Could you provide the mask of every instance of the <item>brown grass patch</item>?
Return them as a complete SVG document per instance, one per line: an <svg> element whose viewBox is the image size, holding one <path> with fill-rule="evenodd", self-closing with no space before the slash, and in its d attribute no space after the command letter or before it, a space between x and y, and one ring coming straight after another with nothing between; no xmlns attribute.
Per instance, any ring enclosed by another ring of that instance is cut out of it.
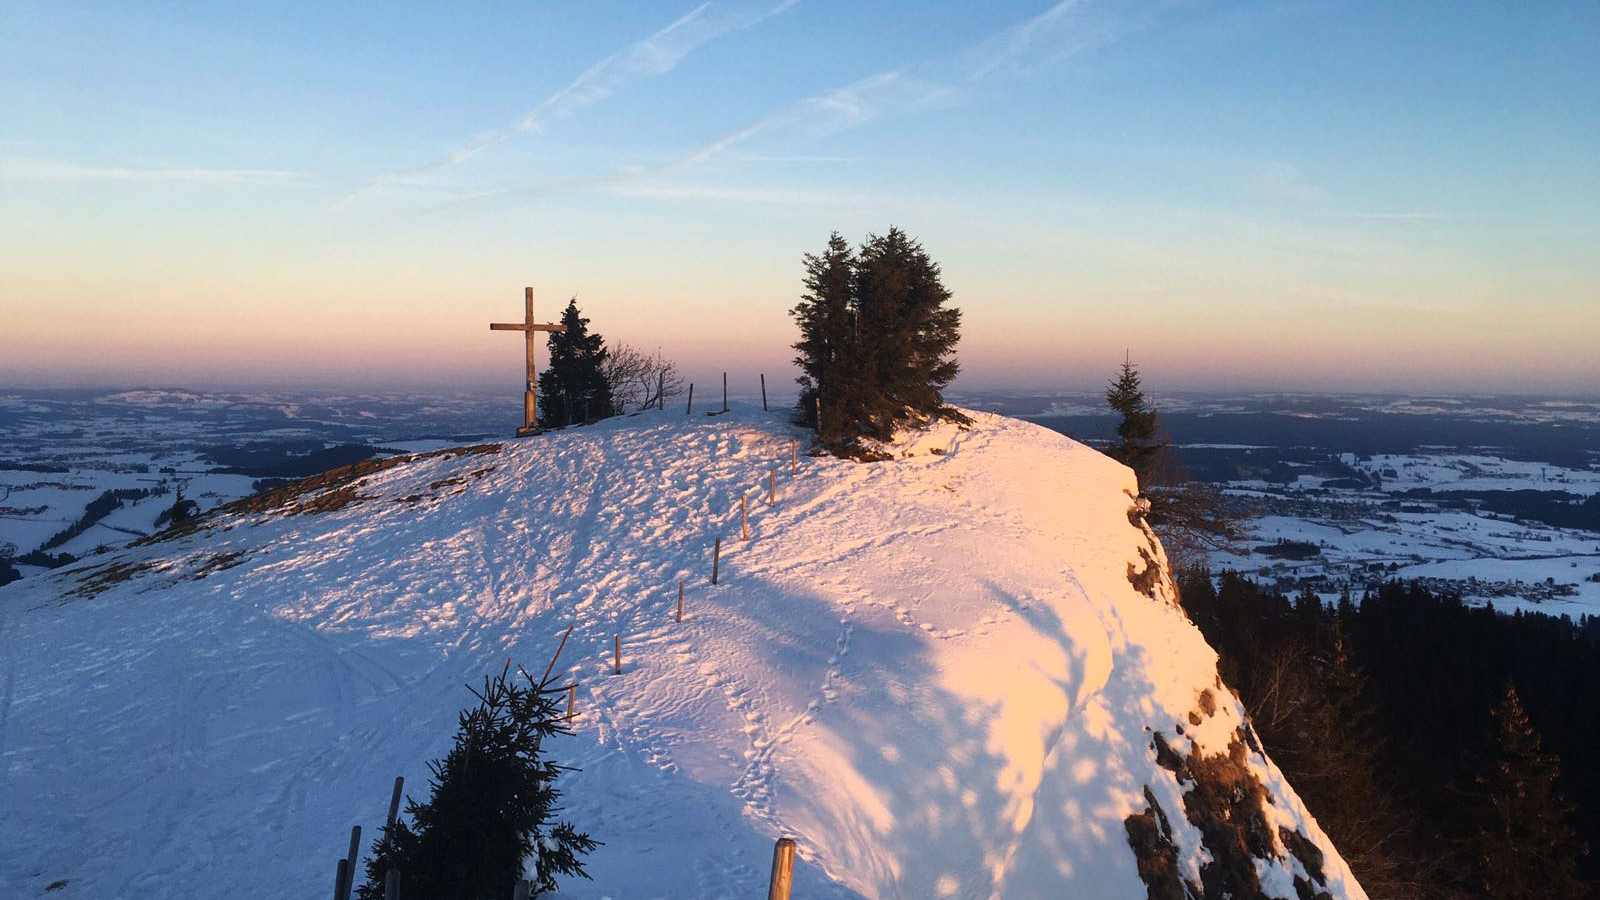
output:
<svg viewBox="0 0 1600 900"><path fill-rule="evenodd" d="M79 578L77 587L67 592L67 596L89 597L94 596L108 589L113 585L127 581L139 574L155 568L154 561L144 561L133 563L114 561L84 571Z"/></svg>
<svg viewBox="0 0 1600 900"><path fill-rule="evenodd" d="M190 580L200 580L216 572L232 568L242 563L249 554L245 551L228 551L209 555L196 569Z"/></svg>
<svg viewBox="0 0 1600 900"><path fill-rule="evenodd" d="M364 478L395 467L427 459L498 453L502 448L502 444L492 443L437 450L424 453L367 459L243 498L206 513L190 522L174 526L134 542L133 547L170 540L208 528L221 516L256 513L274 513L292 515L329 512L372 499L356 491L357 482ZM478 470L485 473L494 467Z"/></svg>

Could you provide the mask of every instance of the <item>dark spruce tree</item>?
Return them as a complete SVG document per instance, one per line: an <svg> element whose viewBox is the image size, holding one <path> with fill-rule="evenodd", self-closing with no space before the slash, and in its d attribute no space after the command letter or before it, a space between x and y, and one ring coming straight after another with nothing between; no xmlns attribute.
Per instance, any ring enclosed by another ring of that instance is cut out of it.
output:
<svg viewBox="0 0 1600 900"><path fill-rule="evenodd" d="M1584 850L1567 821L1571 811L1557 791L1561 765L1556 757L1543 751L1538 735L1514 687L1508 686L1494 713L1494 744L1486 770L1476 779L1483 796L1476 844L1481 886L1486 895L1504 900L1534 900L1538 898L1576 898L1589 895L1577 878L1577 860Z"/></svg>
<svg viewBox="0 0 1600 900"><path fill-rule="evenodd" d="M558 734L570 734L555 699L563 690L546 682L535 683L524 670L513 676L508 665L496 678L486 677L476 705L461 712L454 744L444 759L429 762L431 798L421 804L409 798L404 817L382 831L366 864L366 878L357 895L364 900L382 900L388 870L398 869L401 897L447 900L502 900L511 896L532 857L534 895L555 891L557 875L588 877L579 858L599 844L567 823L552 823L560 793L554 786L556 779L571 768L555 764L544 755L543 740Z"/></svg>
<svg viewBox="0 0 1600 900"><path fill-rule="evenodd" d="M549 428L594 421L614 414L611 390L605 372L608 354L602 335L589 332L589 318L582 316L573 297L560 318L565 331L551 333L548 339L549 361L547 369L539 374L539 421L542 426Z"/></svg>
<svg viewBox="0 0 1600 900"><path fill-rule="evenodd" d="M954 352L960 336L961 311L949 305L952 295L942 282L939 268L918 242L896 227L883 235L870 235L855 253L836 232L822 254L806 256L806 292L791 312L800 328L796 362L801 367L801 420L818 428L820 442L836 452L855 453L861 438L890 439L898 425L938 418L966 421L965 417L944 402L943 393L960 369Z"/></svg>
<svg viewBox="0 0 1600 900"><path fill-rule="evenodd" d="M794 361L802 373L797 380L801 388L798 410L801 422L816 429L825 445L844 444L846 408L859 405L854 396L862 386L854 356L855 311L851 293L855 267L854 253L844 238L834 231L823 254L805 254L805 293L791 312L799 327L801 338L793 346L797 353Z"/></svg>
<svg viewBox="0 0 1600 900"><path fill-rule="evenodd" d="M1110 455L1134 470L1139 480L1141 490L1147 490L1153 482L1157 463L1164 449L1158 438L1157 414L1144 395L1139 373L1131 358L1126 358L1117 377L1107 386L1106 403L1120 418L1117 428L1118 442L1108 451Z"/></svg>

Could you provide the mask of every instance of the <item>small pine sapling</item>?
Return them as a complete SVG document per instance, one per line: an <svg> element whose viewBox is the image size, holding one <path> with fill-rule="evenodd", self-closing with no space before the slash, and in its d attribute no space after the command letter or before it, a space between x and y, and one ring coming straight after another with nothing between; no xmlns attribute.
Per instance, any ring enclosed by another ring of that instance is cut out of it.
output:
<svg viewBox="0 0 1600 900"><path fill-rule="evenodd" d="M479 702L460 713L454 745L444 758L429 763L431 797L422 804L408 798L406 815L382 830L366 866L366 878L357 895L364 900L382 900L387 871L398 869L402 896L472 900L502 900L511 896L531 857L533 896L555 891L557 876L588 877L579 858L600 844L567 822L553 822L560 793L554 785L558 776L574 769L554 763L543 754L542 743L548 736L571 733L558 700L566 687L553 684L549 675L536 682L523 668L513 677L509 661L498 677L485 677L482 690L470 689Z"/></svg>

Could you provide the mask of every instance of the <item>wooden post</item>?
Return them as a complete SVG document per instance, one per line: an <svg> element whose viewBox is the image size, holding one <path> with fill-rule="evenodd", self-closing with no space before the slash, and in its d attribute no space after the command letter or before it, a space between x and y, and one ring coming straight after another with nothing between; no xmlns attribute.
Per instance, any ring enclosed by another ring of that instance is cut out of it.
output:
<svg viewBox="0 0 1600 900"><path fill-rule="evenodd" d="M346 858L339 858L336 869L336 881L333 896L333 900L344 900L344 888L346 880L349 875L349 860Z"/></svg>
<svg viewBox="0 0 1600 900"><path fill-rule="evenodd" d="M399 900L399 870L395 869L390 869L386 872L385 881L384 900Z"/></svg>
<svg viewBox="0 0 1600 900"><path fill-rule="evenodd" d="M577 683L574 682L568 686L568 701L566 715L566 720L569 724L573 720L575 713L575 702Z"/></svg>
<svg viewBox="0 0 1600 900"><path fill-rule="evenodd" d="M562 651L567 640L576 624L569 626L569 627L558 644L556 651L543 674L539 683L541 687L546 683L553 668Z"/></svg>
<svg viewBox="0 0 1600 900"><path fill-rule="evenodd" d="M718 572L720 553L720 537L716 537L714 546L713 567L711 579L711 583L715 586L718 582Z"/></svg>
<svg viewBox="0 0 1600 900"><path fill-rule="evenodd" d="M769 505L775 505L775 496L776 470L774 467L769 473Z"/></svg>
<svg viewBox="0 0 1600 900"><path fill-rule="evenodd" d="M516 884L513 895L513 900L528 900L530 893L530 882L526 879L519 879Z"/></svg>
<svg viewBox="0 0 1600 900"><path fill-rule="evenodd" d="M790 900L793 875L793 868L796 845L792 838L779 838L775 844L769 889L768 900Z"/></svg>
<svg viewBox="0 0 1600 900"><path fill-rule="evenodd" d="M694 388L693 383L690 383L686 405L686 416L691 413Z"/></svg>
<svg viewBox="0 0 1600 900"><path fill-rule="evenodd" d="M764 373L760 375L763 408L764 411L768 411L767 399L766 395Z"/></svg>
<svg viewBox="0 0 1600 900"><path fill-rule="evenodd" d="M676 622L681 623L683 619L684 603L684 580L680 577L678 585L678 591L676 615Z"/></svg>
<svg viewBox="0 0 1600 900"><path fill-rule="evenodd" d="M614 635L614 674L618 675L622 674L622 659L620 647L620 635Z"/></svg>
<svg viewBox="0 0 1600 900"><path fill-rule="evenodd" d="M725 371L722 376L723 384L723 397L722 412L724 413L728 412L727 387L727 374Z"/></svg>
<svg viewBox="0 0 1600 900"><path fill-rule="evenodd" d="M791 441L791 476L797 475L798 455L798 441Z"/></svg>
<svg viewBox="0 0 1600 900"><path fill-rule="evenodd" d="M742 540L749 541L747 505L747 495L742 495L740 508L741 516L741 526Z"/></svg>
<svg viewBox="0 0 1600 900"><path fill-rule="evenodd" d="M658 409L664 411L664 370L658 373Z"/></svg>
<svg viewBox="0 0 1600 900"><path fill-rule="evenodd" d="M360 849L361 825L352 826L349 846L346 859L347 863L345 880L342 886L341 900L348 900L352 892L354 879L356 875Z"/></svg>
<svg viewBox="0 0 1600 900"><path fill-rule="evenodd" d="M394 782L391 799L386 819L386 829L393 829L398 813L401 800L404 781L403 776L397 776Z"/></svg>

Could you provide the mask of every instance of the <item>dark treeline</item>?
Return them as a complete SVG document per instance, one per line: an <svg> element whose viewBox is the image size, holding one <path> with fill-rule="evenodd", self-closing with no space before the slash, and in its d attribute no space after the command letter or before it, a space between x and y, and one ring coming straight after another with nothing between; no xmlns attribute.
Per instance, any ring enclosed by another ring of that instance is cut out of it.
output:
<svg viewBox="0 0 1600 900"><path fill-rule="evenodd" d="M1475 508L1520 519L1535 521L1555 527L1600 531L1600 493L1581 500L1567 491L1522 489L1499 491L1442 491L1410 490L1403 495L1408 498L1430 500L1443 506L1470 509Z"/></svg>
<svg viewBox="0 0 1600 900"><path fill-rule="evenodd" d="M1326 607L1313 594L1291 598L1229 573L1216 580L1198 571L1181 579L1183 605L1219 655L1223 678L1239 693L1268 749L1373 897L1590 897L1600 886L1600 868L1584 849L1600 840L1600 770L1589 764L1589 753L1600 736L1600 618L1497 613L1411 584L1388 583L1360 599Z"/></svg>
<svg viewBox="0 0 1600 900"><path fill-rule="evenodd" d="M59 547L82 534L128 501L137 501L166 491L166 487L142 489L109 489L86 505L85 511L70 525L53 535L39 547L39 551L46 552Z"/></svg>
<svg viewBox="0 0 1600 900"><path fill-rule="evenodd" d="M1285 415L1290 406L1269 410L1198 412L1169 411L1163 414L1163 428L1172 441L1179 444L1255 444L1288 451L1292 448L1332 448L1362 454L1425 452L1428 447L1496 447L1496 456L1585 469L1591 461L1587 450L1600 445L1600 424L1523 421L1485 421L1474 417L1442 415L1401 415L1356 409L1326 398L1307 404L1306 411L1326 413L1315 417ZM1104 442L1114 440L1116 420L1106 414L1042 417L1039 423L1082 439Z"/></svg>
<svg viewBox="0 0 1600 900"><path fill-rule="evenodd" d="M369 445L348 443L326 446L322 441L306 440L246 445L222 445L207 447L202 452L203 457L216 464L218 473L244 475L260 479L298 479L312 476L328 470L362 461L376 454L377 450Z"/></svg>

